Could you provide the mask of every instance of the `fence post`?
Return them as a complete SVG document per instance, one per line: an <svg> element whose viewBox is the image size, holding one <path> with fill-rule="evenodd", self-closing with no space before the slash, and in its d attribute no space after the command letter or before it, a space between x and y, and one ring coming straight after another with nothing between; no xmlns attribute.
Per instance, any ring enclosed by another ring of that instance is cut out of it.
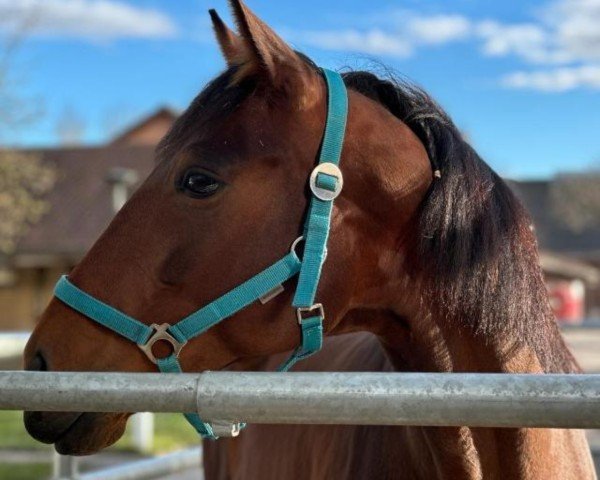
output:
<svg viewBox="0 0 600 480"><path fill-rule="evenodd" d="M133 415L130 420L130 425L134 447L139 453L150 453L153 447L154 427L154 415L149 412L142 412Z"/></svg>
<svg viewBox="0 0 600 480"><path fill-rule="evenodd" d="M52 480L75 480L79 478L78 463L78 458L71 456L64 456L54 452L53 461L53 473Z"/></svg>

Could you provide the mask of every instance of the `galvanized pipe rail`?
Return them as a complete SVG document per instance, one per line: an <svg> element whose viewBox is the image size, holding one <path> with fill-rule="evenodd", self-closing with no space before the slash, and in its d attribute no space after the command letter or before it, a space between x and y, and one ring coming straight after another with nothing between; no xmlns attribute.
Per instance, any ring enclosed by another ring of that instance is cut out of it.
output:
<svg viewBox="0 0 600 480"><path fill-rule="evenodd" d="M199 412L204 419L239 420L255 423L360 424L452 426L600 428L600 375L443 374L439 373L322 373L208 372L197 374L24 372L0 372L0 409L57 411L152 412Z"/></svg>
<svg viewBox="0 0 600 480"><path fill-rule="evenodd" d="M175 472L187 471L191 469L195 469L195 478L203 478L201 471L202 463L202 452L200 447L196 447L174 452L157 457L139 460L121 465L114 466L93 472L81 473L72 477L77 480L132 480L156 478L171 474Z"/></svg>

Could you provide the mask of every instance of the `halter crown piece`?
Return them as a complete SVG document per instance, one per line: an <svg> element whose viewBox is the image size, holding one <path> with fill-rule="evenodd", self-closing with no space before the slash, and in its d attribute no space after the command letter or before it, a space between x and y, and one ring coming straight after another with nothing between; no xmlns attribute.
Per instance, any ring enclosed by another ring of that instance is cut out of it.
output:
<svg viewBox="0 0 600 480"><path fill-rule="evenodd" d="M328 91L328 107L326 125L318 163L310 175L309 182L312 194L304 229L304 234L293 242L290 252L277 262L212 302L172 325L166 323L148 326L88 294L71 283L66 276L62 276L55 288L55 296L67 305L83 315L135 343L158 368L161 372L182 373L178 356L189 340L203 333L211 327L258 300L265 303L282 290L282 283L300 273L293 302L301 332L302 342L293 352L286 362L280 366L279 371L286 371L298 361L308 357L322 348L324 309L322 303L315 303L315 297L326 253L326 248L330 227L333 200L340 194L343 184L343 179L339 164L346 126L348 104L346 88L340 74L322 68ZM195 413L186 413L185 416L202 437L216 439L220 435L236 436L245 424L241 423L233 425L218 422L206 423ZM152 351L153 344L160 341L167 341L172 347L172 353L164 358L156 358ZM296 247L301 241L305 241L302 259L296 254Z"/></svg>

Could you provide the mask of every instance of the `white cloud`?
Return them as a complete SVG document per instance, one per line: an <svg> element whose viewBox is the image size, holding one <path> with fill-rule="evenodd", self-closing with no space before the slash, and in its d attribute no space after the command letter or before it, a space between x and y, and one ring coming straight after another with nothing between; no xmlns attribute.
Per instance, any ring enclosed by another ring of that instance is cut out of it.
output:
<svg viewBox="0 0 600 480"><path fill-rule="evenodd" d="M295 36L299 41L325 49L352 51L371 54L381 54L405 58L410 56L418 49L467 39L479 44L483 54L488 57L515 57L528 64L543 65L551 68L517 71L501 77L500 84L506 88L527 89L549 92L562 92L580 88L600 89L600 0L552 0L535 14L530 22L507 24L492 20L476 20L453 14L424 16L411 11L399 10L376 13L369 21L379 27L362 30L336 30L301 32Z"/></svg>
<svg viewBox="0 0 600 480"><path fill-rule="evenodd" d="M600 0L549 0L546 5L534 12L529 22L504 23L491 19L476 19L457 14L442 14L426 15L413 11L398 9L378 11L366 17L345 20L354 24L352 28L337 28L307 31L291 30L287 36L297 42L324 49L408 58L421 49L467 40L480 49L485 57L513 57L525 64L535 65L535 69L512 72L500 78L500 84L507 88L532 89L549 92L560 92L581 88L600 89L598 82L600 63Z"/></svg>
<svg viewBox="0 0 600 480"><path fill-rule="evenodd" d="M295 32L288 35L293 40L327 50L348 51L379 55L388 55L398 57L407 57L411 55L414 47L408 42L399 36L385 32L379 29L372 29L367 31L351 30L335 30L313 31Z"/></svg>
<svg viewBox="0 0 600 480"><path fill-rule="evenodd" d="M581 88L600 89L600 4L600 0L555 0L539 12L536 23L520 24L502 24L490 21L480 23L477 27L477 34L483 41L482 51L488 56L515 56L529 63L552 66L553 68L514 72L504 76L499 83L508 88L529 89L547 92L563 92Z"/></svg>
<svg viewBox="0 0 600 480"><path fill-rule="evenodd" d="M536 24L530 24L505 25L492 21L485 21L478 24L476 30L478 35L483 41L482 50L485 55L490 56L499 56L516 55L530 62L537 63L551 63L564 61L563 55L558 52L552 52L549 48L549 35L542 27Z"/></svg>
<svg viewBox="0 0 600 480"><path fill-rule="evenodd" d="M600 60L600 0L561 0L552 4L543 14L543 18L553 33L557 47L571 56L573 60Z"/></svg>
<svg viewBox="0 0 600 480"><path fill-rule="evenodd" d="M502 24L492 21L481 22L477 27L477 33L483 40L483 53L490 56L501 56L514 55L528 62L543 64L565 64L577 62L586 62L600 59L600 0L558 0L553 2L540 13L537 23L511 24Z"/></svg>
<svg viewBox="0 0 600 480"><path fill-rule="evenodd" d="M461 15L437 15L430 17L414 17L409 19L408 24L409 38L416 42L430 44L441 44L466 38L470 35L472 27L470 21Z"/></svg>
<svg viewBox="0 0 600 480"><path fill-rule="evenodd" d="M563 92L583 87L594 89L600 89L600 65L582 65L584 66L567 67L563 67L545 70L512 73L504 77L501 82L505 87L517 89L530 89L548 92Z"/></svg>
<svg viewBox="0 0 600 480"><path fill-rule="evenodd" d="M110 41L123 38L168 38L177 35L177 27L167 15L155 9L141 8L116 0L0 0L0 26L9 27L26 23L30 26L31 34L39 36L60 37L73 37L96 41Z"/></svg>
<svg viewBox="0 0 600 480"><path fill-rule="evenodd" d="M363 29L331 29L306 31L298 30L288 30L286 36L290 40L328 50L347 51L378 55L385 55L403 58L411 56L419 45L438 45L464 39L469 36L471 29L471 24L466 18L459 15L437 15L429 17L420 16L403 11L401 16L392 13L385 23L389 25L384 29L380 27Z"/></svg>

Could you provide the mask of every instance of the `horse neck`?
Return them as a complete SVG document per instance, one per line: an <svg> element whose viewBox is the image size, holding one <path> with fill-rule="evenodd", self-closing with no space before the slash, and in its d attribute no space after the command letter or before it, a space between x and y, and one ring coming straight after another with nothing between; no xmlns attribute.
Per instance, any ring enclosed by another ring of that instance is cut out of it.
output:
<svg viewBox="0 0 600 480"><path fill-rule="evenodd" d="M511 215L515 223L514 228L507 224L480 225L460 234L473 236L463 247L467 253L478 246L479 238L498 241L498 250L489 249L489 277L506 269L513 276L511 286L493 285L474 295L487 295L479 309L466 310L463 301L454 301L453 312L445 311L443 295L436 295L436 290L419 284L419 278L426 274L431 282L450 283L451 274L441 279L433 267L427 271L420 267L422 253L414 246L424 234L420 229L419 217L423 200L431 189L431 166L420 140L403 125L387 117L377 132L383 132L380 144L388 147L370 153L361 145L364 158L370 158L368 175L361 170L367 163L346 158L349 192L358 192L356 203L370 199L361 209L369 215L362 220L367 224L375 218L385 218L385 222L363 229L369 233L378 231L377 239L372 234L361 242L361 292L355 292L347 314L327 333L331 334L355 331L369 331L378 337L396 371L542 373L546 371L572 371L577 369L569 364L569 354L551 316L537 257L535 242L517 202L502 182L488 171L469 147L453 154L466 155L466 159L444 173L446 180L436 191L455 188L467 206L475 201L472 192L486 192L490 182L495 182L494 197L482 197L504 219ZM427 470L414 475L420 478L594 478L588 450L582 433L562 430L445 428L410 428L405 429L409 460ZM487 212L471 213L471 218L456 220L456 229L460 228L460 221L491 221ZM481 312L484 334L475 335L473 311ZM465 292L474 284L464 279L475 272L472 266L462 278ZM470 176L472 188L461 188L453 176L465 180ZM357 133L349 132L348 139L365 137ZM458 266L456 261L445 268L450 272ZM406 237L398 242L398 232L406 232ZM469 254L457 258L465 263ZM499 301L497 288L504 288ZM404 145L394 144L399 139L403 139ZM397 130L385 134L385 128ZM432 249L431 255L443 253ZM441 202L438 209L450 204ZM515 259L503 257L505 253Z"/></svg>
<svg viewBox="0 0 600 480"><path fill-rule="evenodd" d="M397 368L418 371L449 372L462 372L543 373L545 369L534 348L524 343L517 343L516 339L502 336L488 337L475 334L472 329L459 322L452 322L445 318L436 318L432 313L427 313L412 321L409 321L411 333L409 343L397 342L387 336L383 340L386 345L392 361ZM401 357L406 365L396 363ZM397 353L398 347L403 354L400 358Z"/></svg>
<svg viewBox="0 0 600 480"><path fill-rule="evenodd" d="M365 330L375 334L384 348L396 371L455 372L544 373L545 369L534 348L517 342L509 337L498 336L491 338L478 335L460 322L451 322L444 318L437 317L430 311L421 308L413 317L400 316L391 309L356 309L347 314L340 326L334 333ZM555 348L566 348L560 340Z"/></svg>
<svg viewBox="0 0 600 480"><path fill-rule="evenodd" d="M407 462L415 468L424 470L415 473L424 478L502 479L555 478L595 478L593 464L583 431L551 429L501 429L458 427L408 427L402 435L403 448L397 454L407 457ZM420 311L416 317L402 319L390 311L359 311L350 314L349 323L356 325L358 316L369 323L368 329L376 334L395 370L400 371L539 373L544 373L544 367L533 349L502 338L482 338L459 324L453 324L428 312ZM423 463L424 454L430 458Z"/></svg>

